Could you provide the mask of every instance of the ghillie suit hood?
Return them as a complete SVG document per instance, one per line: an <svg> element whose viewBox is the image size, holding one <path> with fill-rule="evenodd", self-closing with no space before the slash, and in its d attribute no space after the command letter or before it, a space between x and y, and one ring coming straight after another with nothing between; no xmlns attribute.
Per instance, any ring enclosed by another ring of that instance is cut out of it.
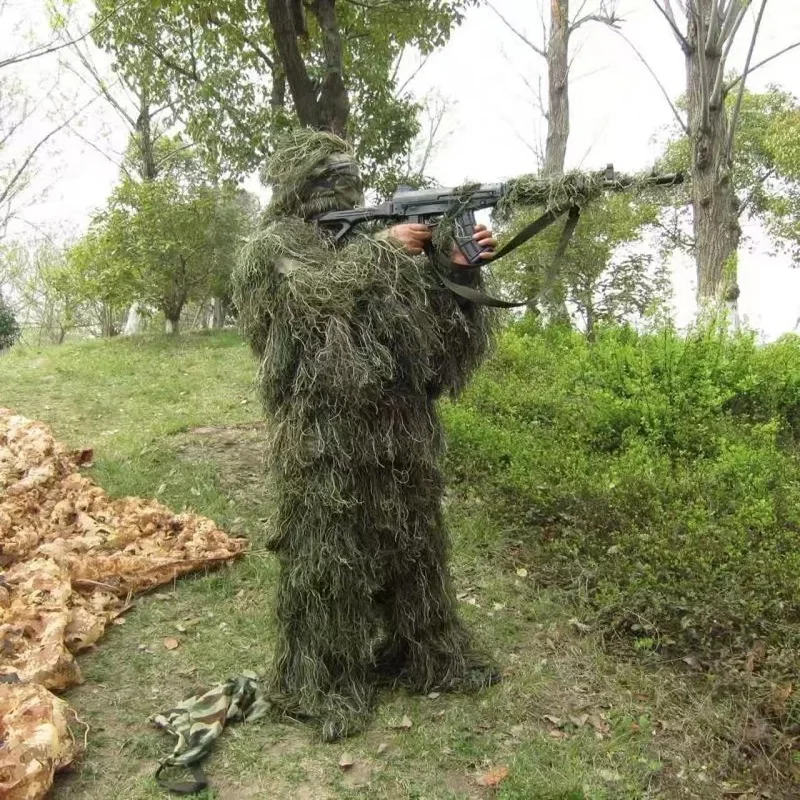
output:
<svg viewBox="0 0 800 800"><path fill-rule="evenodd" d="M273 153L262 172L262 179L273 187L273 195L266 212L268 218L295 216L307 219L324 212L351 208L363 203L363 187L353 149L345 140L331 133L302 128L292 130L280 136Z"/></svg>
<svg viewBox="0 0 800 800"><path fill-rule="evenodd" d="M290 148L273 157L267 173L277 182L274 201L261 229L244 249L234 276L235 297L245 336L260 363L258 376L261 398L269 419L268 463L275 508L268 539L280 562L277 605L277 634L271 700L286 713L311 717L320 722L323 739L332 739L357 731L370 716L375 688L381 680L398 681L417 691L474 687L486 679L460 618L448 570L448 536L441 506L445 483L439 466L445 441L435 402L442 393L458 394L487 351L492 317L489 309L460 301L440 284L424 257L412 257L390 237L356 233L340 245L302 216L326 200L319 190L306 191L330 157L347 154L338 140L326 134L296 133L294 141L315 143L311 166Z"/></svg>

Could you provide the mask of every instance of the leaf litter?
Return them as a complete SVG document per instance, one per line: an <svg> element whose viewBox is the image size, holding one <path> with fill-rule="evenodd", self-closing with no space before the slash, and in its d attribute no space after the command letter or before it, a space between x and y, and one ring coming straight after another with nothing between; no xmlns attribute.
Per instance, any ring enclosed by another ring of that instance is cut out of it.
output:
<svg viewBox="0 0 800 800"><path fill-rule="evenodd" d="M74 712L53 694L83 681L75 655L99 642L109 624L121 624L121 614L131 608L130 596L173 582L178 576L231 561L246 549L246 540L227 536L212 520L195 514L176 514L156 501L133 497L113 499L78 470L92 461L92 450L71 452L55 439L48 427L0 407L0 742L0 795L7 800L35 800L47 794L56 771L68 765L81 750L70 734L67 721ZM178 640L165 638L163 646L173 650Z"/></svg>

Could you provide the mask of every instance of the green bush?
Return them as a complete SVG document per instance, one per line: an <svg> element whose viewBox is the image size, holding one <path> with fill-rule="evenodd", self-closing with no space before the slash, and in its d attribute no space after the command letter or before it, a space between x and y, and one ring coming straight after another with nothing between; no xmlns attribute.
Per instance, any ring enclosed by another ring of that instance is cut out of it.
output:
<svg viewBox="0 0 800 800"><path fill-rule="evenodd" d="M1 295L0 297L0 352L10 347L19 339L21 332L12 309L7 304Z"/></svg>
<svg viewBox="0 0 800 800"><path fill-rule="evenodd" d="M497 352L460 401L443 407L449 431L449 465L455 484L480 487L494 509L532 549L540 579L588 588L587 596L608 625L657 642L710 653L732 647L748 647L756 636L785 641L800 620L800 468L794 446L800 435L800 338L792 336L762 347L751 334L732 335L713 327L684 337L669 329L643 335L625 327L601 330L592 344L573 331L537 329L533 323L519 323L502 334Z"/></svg>

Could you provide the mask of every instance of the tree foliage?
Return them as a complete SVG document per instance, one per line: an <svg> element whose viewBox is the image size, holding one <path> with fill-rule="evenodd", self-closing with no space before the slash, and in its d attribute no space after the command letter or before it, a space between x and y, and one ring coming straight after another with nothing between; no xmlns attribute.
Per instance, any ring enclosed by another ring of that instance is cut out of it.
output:
<svg viewBox="0 0 800 800"><path fill-rule="evenodd" d="M643 239L659 218L660 208L655 198L625 193L609 195L592 201L583 211L577 226L558 264L559 281L556 287L555 308L569 303L575 310L583 328L590 337L596 324L627 319L645 313L656 301L665 296L668 282L662 265L654 259ZM555 224L497 263L497 276L510 284L516 296L538 298L548 277L562 235L563 225ZM530 222L543 211L539 210L519 212L514 216L513 225L515 231Z"/></svg>
<svg viewBox="0 0 800 800"><path fill-rule="evenodd" d="M0 352L12 346L20 338L21 330L13 310L10 305L6 302L2 295L0 295Z"/></svg>
<svg viewBox="0 0 800 800"><path fill-rule="evenodd" d="M214 182L196 155L190 152L179 137L160 137L155 153L162 166L157 179L138 180L126 175L112 194L105 209L96 216L87 236L71 249L61 284L79 300L119 319L121 309L135 301L152 306L163 313L171 329L176 330L184 304L190 300L202 301L211 296L225 297L228 293L227 284L235 253L255 212L254 200L244 192ZM104 332L113 333L117 326L109 326Z"/></svg>
<svg viewBox="0 0 800 800"><path fill-rule="evenodd" d="M777 86L772 86L760 93L747 91L743 94L732 149L732 179L738 190L739 200L737 212L739 216L759 220L780 247L787 248L796 260L800 255L800 144L800 105L792 94ZM689 170L691 160L689 139L680 128L675 128L665 144L662 163L667 170ZM669 240L666 245L693 252L696 243L678 224L667 232ZM676 196L676 209L685 208L689 201L688 188ZM729 96L725 102L732 107L736 102L736 98ZM679 108L685 103L682 97L678 103Z"/></svg>
<svg viewBox="0 0 800 800"><path fill-rule="evenodd" d="M140 73L143 53L152 57L151 88L155 102L171 104L186 127L187 135L201 146L207 156L234 177L258 167L269 152L270 137L275 130L296 123L299 112L291 91L287 91L287 65L283 62L268 11L269 3L252 0L229 0L213 4L177 0L168 4L155 0L136 0L119 8L115 0L97 0L98 16L117 8L112 20L95 34L99 44L114 56L116 69L128 76ZM415 47L423 56L445 43L453 26L461 20L463 9L474 0L405 0L401 15L394 4L383 2L316 2L299 4L290 44L296 48L315 96L323 96L338 65L332 65L331 40L339 39L341 70L349 107L344 119L345 131L355 140L368 184L378 183L381 170L397 170L418 130L417 104L399 83L397 64L404 53ZM334 11L333 29L325 29L320 21L323 5Z"/></svg>
<svg viewBox="0 0 800 800"><path fill-rule="evenodd" d="M48 343L57 344L62 342L70 329L84 322L71 300L54 278L64 263L64 249L49 237L25 241L16 239L0 246L0 283L7 291L7 297L12 297L16 318L21 328L32 331L33 340L38 344Z"/></svg>

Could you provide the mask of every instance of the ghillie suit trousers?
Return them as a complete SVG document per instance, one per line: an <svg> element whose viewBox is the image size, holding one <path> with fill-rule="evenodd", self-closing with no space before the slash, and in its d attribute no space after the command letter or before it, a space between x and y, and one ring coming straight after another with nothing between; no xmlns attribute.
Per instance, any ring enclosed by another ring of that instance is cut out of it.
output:
<svg viewBox="0 0 800 800"><path fill-rule="evenodd" d="M464 688L484 674L485 662L478 656L458 615L448 571L448 537L442 512L444 484L440 466L444 440L435 402L443 393L458 394L486 352L490 330L489 310L459 299L438 284L424 257L412 257L386 235L358 235L339 247L302 218L282 217L266 223L246 247L235 278L236 300L246 337L260 361L259 385L270 424L268 464L276 504L270 543L280 562L277 608L278 638L271 696L290 714L319 719L323 738L330 741L358 730L369 716L376 685L385 680L420 692Z"/></svg>

